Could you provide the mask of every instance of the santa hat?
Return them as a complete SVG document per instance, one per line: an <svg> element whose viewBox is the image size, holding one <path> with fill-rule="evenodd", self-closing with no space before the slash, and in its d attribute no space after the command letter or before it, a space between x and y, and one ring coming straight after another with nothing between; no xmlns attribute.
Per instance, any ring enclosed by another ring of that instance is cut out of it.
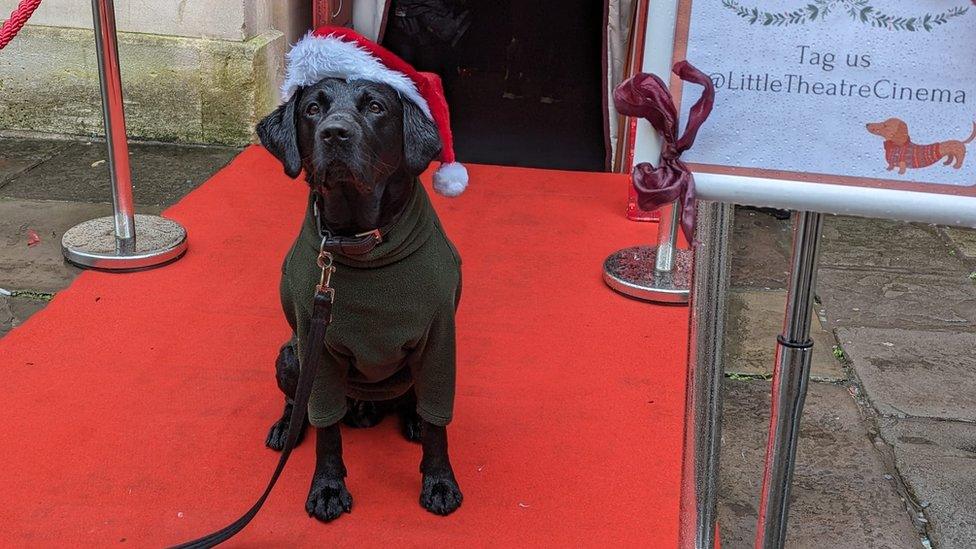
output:
<svg viewBox="0 0 976 549"><path fill-rule="evenodd" d="M358 79L388 84L403 97L415 103L436 125L442 142L441 164L434 175L434 188L439 193L448 196L457 196L463 192L468 182L468 173L464 166L456 161L447 103L440 79L436 74L420 72L390 51L360 35L351 29L339 27L321 27L298 41L287 55L286 75L281 89L283 100L288 100L299 87L313 84L328 76L348 80Z"/></svg>

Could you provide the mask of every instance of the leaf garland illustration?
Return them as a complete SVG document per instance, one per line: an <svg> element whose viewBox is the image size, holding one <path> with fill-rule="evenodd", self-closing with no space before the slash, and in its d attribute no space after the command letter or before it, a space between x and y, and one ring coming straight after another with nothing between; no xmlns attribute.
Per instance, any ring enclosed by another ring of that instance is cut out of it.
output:
<svg viewBox="0 0 976 549"><path fill-rule="evenodd" d="M823 21L836 10L846 12L854 21L877 28L895 31L931 31L967 13L971 7L966 5L954 7L939 13L928 13L916 16L893 15L882 11L871 5L871 0L813 0L807 5L791 11L773 12L743 6L738 0L721 0L724 6L749 23L767 26L779 26L802 25L816 21ZM975 5L976 0L969 0Z"/></svg>

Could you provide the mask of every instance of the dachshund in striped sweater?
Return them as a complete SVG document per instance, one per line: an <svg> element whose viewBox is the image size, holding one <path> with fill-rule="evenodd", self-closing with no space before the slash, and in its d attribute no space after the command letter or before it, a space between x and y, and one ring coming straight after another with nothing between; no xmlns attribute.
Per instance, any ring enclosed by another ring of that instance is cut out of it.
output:
<svg viewBox="0 0 976 549"><path fill-rule="evenodd" d="M944 166L952 165L956 169L960 169L964 162L966 154L966 145L976 139L976 122L974 122L973 131L966 141L951 140L925 145L914 144L909 135L907 123L897 118L891 118L883 122L875 123L869 123L865 126L869 132L884 138L885 158L888 164L887 170L891 172L896 166L900 175L905 174L908 168L917 169L930 166L945 158Z"/></svg>

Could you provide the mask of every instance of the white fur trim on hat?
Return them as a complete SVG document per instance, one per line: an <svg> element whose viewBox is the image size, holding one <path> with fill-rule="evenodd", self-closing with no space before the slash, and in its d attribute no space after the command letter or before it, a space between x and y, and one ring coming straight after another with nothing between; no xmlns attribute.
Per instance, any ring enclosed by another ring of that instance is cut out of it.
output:
<svg viewBox="0 0 976 549"><path fill-rule="evenodd" d="M450 197L455 197L461 194L467 186L469 177L466 169L461 163L455 162L450 163L443 163L435 172L433 178L434 189L440 194Z"/></svg>
<svg viewBox="0 0 976 549"><path fill-rule="evenodd" d="M286 74L281 87L282 100L287 101L300 86L309 86L327 77L341 78L347 81L360 79L388 84L403 96L414 102L428 117L433 118L427 102L409 77L402 73L390 69L368 51L353 43L344 41L336 36L317 37L310 31L286 55L287 63Z"/></svg>

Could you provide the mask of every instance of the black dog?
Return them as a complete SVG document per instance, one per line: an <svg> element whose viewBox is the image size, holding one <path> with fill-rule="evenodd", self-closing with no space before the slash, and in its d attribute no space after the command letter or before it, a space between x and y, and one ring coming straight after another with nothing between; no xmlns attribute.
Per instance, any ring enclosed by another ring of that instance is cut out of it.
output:
<svg viewBox="0 0 976 549"><path fill-rule="evenodd" d="M433 246L439 246L434 258L440 261L449 246L453 263L446 269L441 262L430 269L431 274L457 269L457 276L442 287L451 291L450 317L442 321L419 318L417 322L444 328L400 341L386 349L377 349L375 331L400 329L381 326L390 320L372 311L363 325L353 327L366 343L354 341L348 346L331 337L362 305L357 299L366 300L401 282L384 278L383 269L367 273L380 282L360 293L342 287L344 276L353 276L354 267L344 267L342 255L337 255L336 309L326 346L338 365L317 377L309 417L317 429L316 466L306 506L307 513L327 522L350 510L353 501L346 487L338 419L324 412L313 414L314 400L342 396L343 422L352 427L372 427L389 413L398 413L405 438L423 443L421 505L433 513L445 515L457 509L463 500L448 455L446 426L451 413L431 410L453 406L454 376L453 312L460 292L459 261L416 179L442 149L436 127L418 107L385 84L329 78L297 91L289 100L256 126L262 144L282 162L286 174L295 179L304 169L311 191L309 213L314 210L331 235L349 237L388 227L398 231L419 200L428 205L424 218ZM300 367L296 348L301 346L303 303L291 304L291 278L306 276L293 265L303 243L300 235L286 263L282 294L286 315L296 335L281 348L276 367L278 384L286 398L283 416L272 426L265 444L279 451L284 443ZM358 352L347 348L367 344L367 354L385 353L403 358L384 382L394 378L410 389L380 401L349 394L353 385L369 390L370 375L361 367ZM449 357L439 365L418 367L417 354L432 355ZM318 279L314 256L297 267ZM303 235L312 223L307 215ZM444 292L430 291L431 299Z"/></svg>

